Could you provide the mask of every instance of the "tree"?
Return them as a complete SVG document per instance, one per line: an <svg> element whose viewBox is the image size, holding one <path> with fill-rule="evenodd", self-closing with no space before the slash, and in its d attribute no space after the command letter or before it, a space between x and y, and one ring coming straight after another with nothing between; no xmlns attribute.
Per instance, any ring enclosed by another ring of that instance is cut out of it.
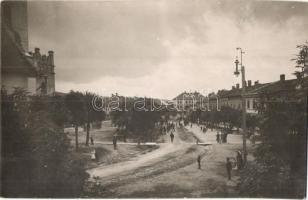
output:
<svg viewBox="0 0 308 200"><path fill-rule="evenodd" d="M262 172L256 174L253 180L260 183L258 191L265 196L287 197L298 198L303 197L305 190L305 179L302 177L306 177L306 139L305 122L307 115L305 111L305 105L302 101L292 102L277 102L266 102L266 108L262 114L260 123L261 143L257 147L255 154L257 162L262 169Z"/></svg>
<svg viewBox="0 0 308 200"><path fill-rule="evenodd" d="M78 149L78 126L80 126L84 124L86 120L85 117L86 110L84 102L84 97L82 93L80 92L70 91L70 93L66 95L65 100L65 104L70 114L71 122L74 125L75 129L75 140L76 152Z"/></svg>
<svg viewBox="0 0 308 200"><path fill-rule="evenodd" d="M69 149L69 139L63 130L63 126L54 118L54 114L60 110L52 110L51 104L53 104L52 97L36 97L30 98L25 91L18 89L10 95L3 93L1 95L1 102L2 110L1 114L2 126L2 143L1 147L2 169L1 168L2 194L6 197L76 197L80 196L83 190L83 185L87 177L83 164L73 157Z"/></svg>
<svg viewBox="0 0 308 200"><path fill-rule="evenodd" d="M219 112L220 116L219 117L220 121L224 123L224 127L225 127L227 133L231 133L234 127L239 127L240 125L241 112L238 110L233 108L227 107L222 107L220 113Z"/></svg>
<svg viewBox="0 0 308 200"><path fill-rule="evenodd" d="M90 129L90 123L97 121L101 121L105 118L105 114L103 111L99 111L95 110L92 104L92 101L95 96L97 96L96 94L88 92L87 91L84 95L85 112L86 131L86 143L87 147L89 145Z"/></svg>
<svg viewBox="0 0 308 200"><path fill-rule="evenodd" d="M124 103L124 98L120 98L120 103L119 110L115 110L111 112L111 116L112 122L120 128L125 127L124 132L131 132L135 138L147 140L153 136L152 134L155 127L155 123L160 120L163 112L161 111L151 111L150 108L151 103L151 99L145 98L146 99L141 98L135 99L137 98L126 98L126 100ZM137 109L134 103L138 101L142 102L143 99L145 103L144 109Z"/></svg>
<svg viewBox="0 0 308 200"><path fill-rule="evenodd" d="M295 73L294 74L298 76L303 77L308 74L308 43L307 41L302 45L297 45L297 47L299 50L298 55L297 53L296 58L290 59L296 62L296 66L295 67L300 69L300 71L295 71Z"/></svg>

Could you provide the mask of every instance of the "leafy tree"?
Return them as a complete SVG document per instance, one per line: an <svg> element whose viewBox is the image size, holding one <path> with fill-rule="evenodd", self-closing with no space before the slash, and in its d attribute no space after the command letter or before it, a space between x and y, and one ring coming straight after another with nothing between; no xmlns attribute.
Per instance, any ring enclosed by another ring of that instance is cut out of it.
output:
<svg viewBox="0 0 308 200"><path fill-rule="evenodd" d="M2 110L1 114L2 126L2 144L1 148L2 152L2 189L2 195L9 197L79 197L83 190L83 185L87 175L84 170L83 165L74 158L69 150L69 140L63 129L62 125L55 120L54 115L59 110L52 110L50 105L53 104L50 97L36 97L30 98L25 91L17 89L13 94L9 95L5 93L1 94L1 102Z"/></svg>
<svg viewBox="0 0 308 200"><path fill-rule="evenodd" d="M86 143L87 147L89 145L90 129L90 123L94 122L101 121L105 118L105 112L95 110L92 104L92 101L95 96L96 96L94 93L86 92L84 95L85 112L86 131Z"/></svg>
<svg viewBox="0 0 308 200"><path fill-rule="evenodd" d="M298 198L303 197L305 190L305 181L302 177L306 177L306 140L305 121L307 116L305 110L305 105L302 101L294 102L266 102L266 108L262 114L260 123L261 137L261 143L257 147L255 154L257 162L263 170L255 175L254 180L255 181L260 183L258 191L265 196L288 197Z"/></svg>
<svg viewBox="0 0 308 200"><path fill-rule="evenodd" d="M76 150L78 150L78 126L80 126L84 124L86 120L86 115L85 117L86 110L84 101L84 97L82 93L80 92L70 91L70 93L65 96L65 104L70 114L71 118L71 123L74 125L75 129L75 142Z"/></svg>
<svg viewBox="0 0 308 200"><path fill-rule="evenodd" d="M297 47L299 50L298 55L297 53L296 58L290 59L296 62L296 66L295 67L300 69L300 71L295 71L295 73L294 74L299 76L302 77L303 77L308 74L308 42L306 41L305 43L301 45L297 45Z"/></svg>
<svg viewBox="0 0 308 200"><path fill-rule="evenodd" d="M151 103L151 99L144 99L145 105L144 109L138 109L134 104L135 102L144 100L141 98L126 98L126 100L124 103L124 96L120 100L120 110L115 110L111 112L111 116L112 122L120 128L125 126L125 132L131 132L135 138L147 140L153 136L152 134L156 124L161 118L163 111L151 111L150 108Z"/></svg>

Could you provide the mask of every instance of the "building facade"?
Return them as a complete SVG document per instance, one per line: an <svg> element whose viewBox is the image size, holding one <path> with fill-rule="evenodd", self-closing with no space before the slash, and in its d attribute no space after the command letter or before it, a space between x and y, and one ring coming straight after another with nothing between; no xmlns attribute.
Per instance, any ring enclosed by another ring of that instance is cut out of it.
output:
<svg viewBox="0 0 308 200"><path fill-rule="evenodd" d="M205 109L206 107L206 100L207 98L198 92L187 92L185 91L173 99L175 106L176 104L177 109L181 110L194 109L192 110L201 109Z"/></svg>
<svg viewBox="0 0 308 200"><path fill-rule="evenodd" d="M2 23L1 32L1 88L11 94L16 88L21 88L27 91L31 95L39 94L40 95L53 95L55 91L55 74L54 55L53 51L49 51L47 55L41 55L39 48L35 48L34 52L29 52L28 45L28 29L27 6L27 1L6 1L1 3L1 19Z"/></svg>
<svg viewBox="0 0 308 200"><path fill-rule="evenodd" d="M250 80L246 86L246 90L244 95L245 99L246 113L251 114L258 114L260 110L261 100L266 102L281 101L296 101L297 95L301 90L297 88L301 85L308 87L308 77L302 78L297 77L297 79L285 80L285 75L281 73L279 80L277 81L262 84L257 81L252 85ZM242 87L241 89L238 83L235 87L234 85L231 90L220 90L215 94L213 93L208 95L208 103L210 110L218 110L218 111L224 107L229 107L235 109L242 110Z"/></svg>

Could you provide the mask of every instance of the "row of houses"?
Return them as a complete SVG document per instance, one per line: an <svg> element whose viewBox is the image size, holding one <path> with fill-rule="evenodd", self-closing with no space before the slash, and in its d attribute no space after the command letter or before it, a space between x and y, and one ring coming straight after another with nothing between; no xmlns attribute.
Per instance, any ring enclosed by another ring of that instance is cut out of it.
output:
<svg viewBox="0 0 308 200"><path fill-rule="evenodd" d="M286 101L290 102L297 101L297 95L304 90L301 89L308 87L308 77L303 78L299 76L295 79L286 80L284 74L281 74L279 79L276 81L268 83L259 83L259 81L255 81L253 85L251 80L246 81L245 94L244 93L245 100L246 112L252 114L257 114L259 111L259 109L261 98L267 101ZM216 110L220 110L224 107L230 107L234 109L242 110L242 99L243 95L242 92L242 88L238 83L229 90L220 90L216 93L210 93L209 95L205 96L197 92L184 92L179 95L173 99L173 103L175 104L178 109L189 109Z"/></svg>

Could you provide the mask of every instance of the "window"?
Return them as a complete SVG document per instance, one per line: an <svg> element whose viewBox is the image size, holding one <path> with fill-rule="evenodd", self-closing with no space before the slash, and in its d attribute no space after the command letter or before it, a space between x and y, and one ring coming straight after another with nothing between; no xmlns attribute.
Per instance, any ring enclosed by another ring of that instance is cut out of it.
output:
<svg viewBox="0 0 308 200"><path fill-rule="evenodd" d="M250 99L246 100L246 108L249 109L250 107L250 100L248 100Z"/></svg>

